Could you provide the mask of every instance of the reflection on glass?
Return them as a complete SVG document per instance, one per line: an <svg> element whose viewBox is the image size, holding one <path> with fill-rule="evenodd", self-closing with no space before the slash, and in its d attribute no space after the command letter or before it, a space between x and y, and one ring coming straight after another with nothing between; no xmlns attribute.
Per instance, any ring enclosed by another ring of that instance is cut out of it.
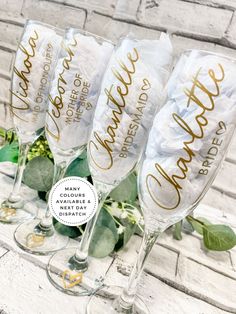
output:
<svg viewBox="0 0 236 314"><path fill-rule="evenodd" d="M56 68L49 95L49 107L47 112L45 129L48 142L54 158L54 174L53 185L63 177L69 164L84 151L87 143L92 120L100 88L100 83L110 56L113 50L113 44L99 37L70 27L66 31ZM52 216L48 206L45 215L42 219L37 219L24 223L18 227L15 233L15 239L20 247L32 253L39 254L48 254L58 250L66 246L68 238L56 232L53 226Z"/></svg>
<svg viewBox="0 0 236 314"><path fill-rule="evenodd" d="M20 189L24 167L30 146L42 133L44 129L48 93L56 58L61 44L61 31L48 25L38 22L29 20L26 24L23 33L16 55L13 71L11 86L11 110L13 118L13 122L15 127L19 142L19 155L18 162L13 189L9 197L1 204L0 215L0 221L7 223L15 223L29 218L35 215L35 209L25 204L25 200L20 196Z"/></svg>
<svg viewBox="0 0 236 314"><path fill-rule="evenodd" d="M103 80L101 91L95 113L91 135L88 144L88 158L93 181L100 199L99 207L96 214L87 224L78 248L70 248L56 253L51 259L48 266L48 274L57 287L68 294L83 295L89 294L99 287L103 280L100 267L97 266L98 260L91 259L94 265L89 266L88 259L89 248L95 224L104 201L109 193L124 179L132 172L141 156L155 112L159 109L165 83L168 77L172 58L172 48L168 35L162 34L160 40L138 40L131 38L125 38L121 41L111 59ZM81 278L82 273L82 279L78 282L71 283L71 278ZM64 277L64 270L68 271Z"/></svg>
<svg viewBox="0 0 236 314"><path fill-rule="evenodd" d="M194 210L211 185L217 173L224 158L235 128L236 114L236 88L234 82L236 78L236 62L226 57L202 51L192 50L184 53L177 64L167 85L168 99L165 105L156 116L149 137L143 160L140 168L138 181L139 185L139 197L145 220L145 233L137 260L129 278L128 286L123 290L118 298L106 300L96 297L91 297L87 310L87 314L107 313L136 313L143 314L149 312L144 302L136 296L137 286L147 258L157 238L166 228L182 219Z"/></svg>

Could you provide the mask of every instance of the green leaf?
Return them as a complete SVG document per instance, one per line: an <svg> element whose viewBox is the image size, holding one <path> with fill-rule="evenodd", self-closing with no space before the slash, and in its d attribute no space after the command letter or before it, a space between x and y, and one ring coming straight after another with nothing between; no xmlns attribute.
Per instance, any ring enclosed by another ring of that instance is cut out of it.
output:
<svg viewBox="0 0 236 314"><path fill-rule="evenodd" d="M53 180L54 166L51 160L50 160L46 157L39 156L34 158L28 162L24 171L23 179L25 184L31 188L40 191L49 191L51 188Z"/></svg>
<svg viewBox="0 0 236 314"><path fill-rule="evenodd" d="M114 249L115 245L117 241L115 236L113 232L108 228L104 226L96 226L91 242L89 250L89 255L90 255L97 258L101 258L105 257L111 253Z"/></svg>
<svg viewBox="0 0 236 314"><path fill-rule="evenodd" d="M224 251L229 250L235 246L236 244L236 235L232 229L228 226L224 225L217 224L219 225L208 225L204 227L203 232L203 239L205 247L210 250L219 251Z"/></svg>
<svg viewBox="0 0 236 314"><path fill-rule="evenodd" d="M79 156L80 159L86 159L87 157L87 150L85 149Z"/></svg>
<svg viewBox="0 0 236 314"><path fill-rule="evenodd" d="M132 204L136 199L137 197L137 178L135 174L133 173L131 173L128 177L121 182L110 194L110 197L116 201L118 202L122 202L127 201L127 202Z"/></svg>
<svg viewBox="0 0 236 314"><path fill-rule="evenodd" d="M17 142L13 142L10 144L8 144L1 148L0 151L0 162L9 161L17 164L18 158L19 147Z"/></svg>
<svg viewBox="0 0 236 314"><path fill-rule="evenodd" d="M104 257L110 254L114 249L115 245L117 242L119 238L117 230L116 225L112 216L106 209L102 208L99 215L95 228L91 242L89 250L90 254L91 255L98 258Z"/></svg>
<svg viewBox="0 0 236 314"><path fill-rule="evenodd" d="M110 229L113 233L116 240L117 242L119 238L115 222L111 214L104 208L102 208L99 214L98 221L97 219L96 226L100 226L102 227L104 226Z"/></svg>
<svg viewBox="0 0 236 314"><path fill-rule="evenodd" d="M56 221L54 224L54 226L57 232L63 235L67 236L71 238L76 238L81 235L81 233L79 229L80 228L70 226L66 226L66 225L59 223L61 222Z"/></svg>
<svg viewBox="0 0 236 314"><path fill-rule="evenodd" d="M78 157L70 164L66 172L66 173L65 177L72 176L87 177L90 175L90 171L88 165L87 158L81 159Z"/></svg>
<svg viewBox="0 0 236 314"><path fill-rule="evenodd" d="M180 221L174 225L174 229L173 234L174 239L178 240L182 240L182 232L181 234L182 228L182 221Z"/></svg>
<svg viewBox="0 0 236 314"><path fill-rule="evenodd" d="M191 224L195 230L197 232L201 235L203 235L203 230L204 228L202 227L206 226L211 225L211 221L210 223L206 218L202 217L196 217L198 218L190 217L188 220Z"/></svg>

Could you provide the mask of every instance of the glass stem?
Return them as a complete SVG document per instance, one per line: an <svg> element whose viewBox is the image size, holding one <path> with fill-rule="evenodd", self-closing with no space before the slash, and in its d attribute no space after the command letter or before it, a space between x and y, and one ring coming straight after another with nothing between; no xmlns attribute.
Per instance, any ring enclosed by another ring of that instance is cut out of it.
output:
<svg viewBox="0 0 236 314"><path fill-rule="evenodd" d="M54 172L53 181L53 185L58 182L58 181L64 177L66 171L69 164L69 162L65 161L62 162L54 164ZM52 222L52 217L48 204L47 205L46 212L40 223L40 227L42 227L42 229L51 229L53 223Z"/></svg>
<svg viewBox="0 0 236 314"><path fill-rule="evenodd" d="M104 185L102 189L97 186L98 195L99 203L96 213L93 217L87 224L80 243L75 253L75 258L81 265L85 262L86 264L87 260L88 254L91 241L94 229L101 209L104 203L104 202L112 189L111 189ZM94 183L94 184L96 188L96 183Z"/></svg>
<svg viewBox="0 0 236 314"><path fill-rule="evenodd" d="M126 311L128 311L132 308L135 298L139 281L143 270L144 268L145 262L149 255L154 244L155 244L156 240L160 233L161 232L145 232L139 253L135 264L130 275L127 287L124 289L122 293L117 300L119 309L122 310L122 313L126 313ZM115 302L115 303L117 307L117 302Z"/></svg>
<svg viewBox="0 0 236 314"><path fill-rule="evenodd" d="M22 181L23 173L25 167L27 156L31 143L23 143L19 142L19 153L17 169L15 177L12 191L7 201L14 202L12 203L21 201L21 198L19 194L20 189Z"/></svg>

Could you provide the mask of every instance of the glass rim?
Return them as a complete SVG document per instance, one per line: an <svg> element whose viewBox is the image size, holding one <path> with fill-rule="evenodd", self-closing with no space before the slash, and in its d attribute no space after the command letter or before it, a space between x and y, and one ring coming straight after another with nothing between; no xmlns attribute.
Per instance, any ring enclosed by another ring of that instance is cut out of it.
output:
<svg viewBox="0 0 236 314"><path fill-rule="evenodd" d="M89 35L105 42L111 43L114 47L115 45L115 43L111 40L99 35L93 33L83 29L71 27L66 27L65 30L65 34L71 30L75 31L82 34L83 35Z"/></svg>
<svg viewBox="0 0 236 314"><path fill-rule="evenodd" d="M222 53L215 52L203 49L196 49L192 48L190 49L186 49L182 52L180 56L181 56L188 53L189 52L195 51L200 52L201 52L205 53L209 55L218 56L223 58L228 59L231 61L236 62L236 58L228 56Z"/></svg>
<svg viewBox="0 0 236 314"><path fill-rule="evenodd" d="M13 66L15 66L15 64L19 48L25 34L27 26L31 24L42 25L50 29L55 30L58 36L61 36L61 41L62 39L64 34L64 30L53 26L49 24L37 20L31 19L26 19L25 23L23 27L21 35L18 41L14 57L13 62ZM12 89L12 85L14 80L13 78L14 76L14 72L12 68L11 73L11 85L10 89ZM12 105L13 101L12 102L13 96L13 95L11 92L10 95L9 104Z"/></svg>
<svg viewBox="0 0 236 314"><path fill-rule="evenodd" d="M64 30L63 29L52 25L47 23L32 19L26 19L25 25L24 28L28 27L27 26L27 25L32 24L41 25L53 30L57 31L59 34L59 35L63 36L64 32Z"/></svg>

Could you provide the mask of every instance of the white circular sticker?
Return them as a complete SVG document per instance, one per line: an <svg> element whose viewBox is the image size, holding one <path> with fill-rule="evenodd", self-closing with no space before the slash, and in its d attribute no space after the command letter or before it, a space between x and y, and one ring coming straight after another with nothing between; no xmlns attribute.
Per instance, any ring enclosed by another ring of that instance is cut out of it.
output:
<svg viewBox="0 0 236 314"><path fill-rule="evenodd" d="M96 212L98 204L98 198L97 193L94 187L86 180L82 178L78 177L66 177L57 182L52 188L49 195L49 200L48 202L51 214L61 223L70 226L74 226L81 225L89 221L93 217Z"/></svg>

